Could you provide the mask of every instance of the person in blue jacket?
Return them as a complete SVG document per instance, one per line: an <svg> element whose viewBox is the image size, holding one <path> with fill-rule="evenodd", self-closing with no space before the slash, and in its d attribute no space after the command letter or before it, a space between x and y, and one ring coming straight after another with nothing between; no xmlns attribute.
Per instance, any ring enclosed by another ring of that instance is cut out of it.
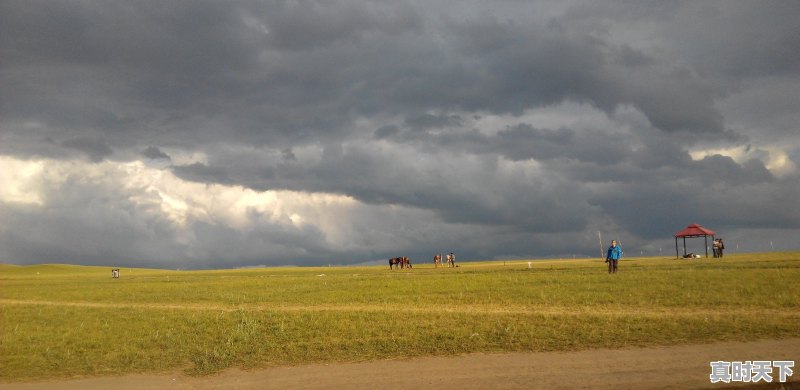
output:
<svg viewBox="0 0 800 390"><path fill-rule="evenodd" d="M617 245L616 240L612 240L611 245L608 249L606 259L606 263L608 263L608 273L617 273L618 263L619 260L622 256L622 252L621 248Z"/></svg>

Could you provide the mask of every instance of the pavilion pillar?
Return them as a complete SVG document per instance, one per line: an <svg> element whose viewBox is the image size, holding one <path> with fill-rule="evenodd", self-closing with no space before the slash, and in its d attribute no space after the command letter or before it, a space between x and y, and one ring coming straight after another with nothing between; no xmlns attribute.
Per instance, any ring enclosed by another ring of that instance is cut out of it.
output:
<svg viewBox="0 0 800 390"><path fill-rule="evenodd" d="M676 255L676 259L677 259L681 258L679 257L678 246L678 238L676 235L675 240Z"/></svg>
<svg viewBox="0 0 800 390"><path fill-rule="evenodd" d="M687 253L686 248L686 238L684 235L683 239L683 243L684 255L685 257Z"/></svg>

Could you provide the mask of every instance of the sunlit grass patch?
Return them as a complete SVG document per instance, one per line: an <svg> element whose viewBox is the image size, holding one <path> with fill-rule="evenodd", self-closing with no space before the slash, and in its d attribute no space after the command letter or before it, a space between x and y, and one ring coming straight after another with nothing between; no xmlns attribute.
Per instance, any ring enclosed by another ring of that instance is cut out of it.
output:
<svg viewBox="0 0 800 390"><path fill-rule="evenodd" d="M800 253L732 256L723 260L628 259L621 263L619 275L607 275L601 261L536 262L529 269L526 262L472 265L464 263L457 269L436 269L419 264L413 270L391 271L382 267L197 271L123 270L121 279L111 279L110 268L59 266L14 267L0 265L0 378L4 380L101 375L181 369L193 374L208 374L233 366L248 368L321 362L358 361L479 352L576 350L589 348L639 346L795 337L800 327Z"/></svg>

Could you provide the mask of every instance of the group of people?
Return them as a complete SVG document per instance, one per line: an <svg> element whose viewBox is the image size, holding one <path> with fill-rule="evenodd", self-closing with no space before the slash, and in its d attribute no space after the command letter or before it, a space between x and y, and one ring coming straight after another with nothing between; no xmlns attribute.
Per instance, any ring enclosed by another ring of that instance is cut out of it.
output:
<svg viewBox="0 0 800 390"><path fill-rule="evenodd" d="M456 267L455 262L455 256L453 252L451 252L445 256L448 268L454 268ZM442 265L442 255L440 254L436 254L433 259L435 267L437 268Z"/></svg>
<svg viewBox="0 0 800 390"><path fill-rule="evenodd" d="M618 263L622 256L623 252L620 246L618 246L616 240L612 240L610 246L607 250L605 262L608 264L608 274L616 273L618 269ZM720 238L716 238L713 242L712 246L714 257L719 258L723 257L723 251L725 248L723 240ZM394 264L402 268L411 268L411 267L408 257L401 257L399 258L393 258L389 260L390 270ZM455 268L455 256L452 252L444 256L448 267L449 268ZM442 254L438 254L433 256L433 261L436 268L442 265Z"/></svg>
<svg viewBox="0 0 800 390"><path fill-rule="evenodd" d="M605 261L608 265L608 273L616 273L618 268L618 262L622 255L622 249L617 244L616 240L611 240L611 246L608 248ZM722 258L725 247L723 240L718 238L713 240L712 246L714 258ZM695 257L694 253L689 253L683 257Z"/></svg>
<svg viewBox="0 0 800 390"><path fill-rule="evenodd" d="M723 251L725 248L723 240L721 238L717 238L715 239L714 239L712 244L713 256L715 258L722 258L723 256Z"/></svg>

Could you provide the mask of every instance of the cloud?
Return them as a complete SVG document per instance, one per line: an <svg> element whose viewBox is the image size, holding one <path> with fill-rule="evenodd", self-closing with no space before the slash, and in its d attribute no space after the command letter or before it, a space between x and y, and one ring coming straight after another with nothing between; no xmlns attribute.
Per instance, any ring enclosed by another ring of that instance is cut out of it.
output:
<svg viewBox="0 0 800 390"><path fill-rule="evenodd" d="M141 154L146 157L155 160L160 159L167 160L171 160L168 154L165 153L158 148L153 146L149 146L144 150L143 150Z"/></svg>
<svg viewBox="0 0 800 390"><path fill-rule="evenodd" d="M798 72L796 6L782 3L715 2L678 4L571 2L466 2L454 7L446 2L374 2L353 0L316 2L69 3L11 1L0 4L0 165L0 200L4 261L89 261L99 264L110 258L153 264L210 267L243 264L317 264L371 260L400 252L423 256L455 246L461 255L493 258L593 253L598 229L627 238L624 242L651 250L691 221L761 241L765 231L785 238L800 231L800 219L792 206L798 194Z"/></svg>
<svg viewBox="0 0 800 390"><path fill-rule="evenodd" d="M113 151L105 142L104 140L95 138L85 137L70 138L62 142L62 145L67 148L72 149L85 153L91 160L97 162L111 155Z"/></svg>

